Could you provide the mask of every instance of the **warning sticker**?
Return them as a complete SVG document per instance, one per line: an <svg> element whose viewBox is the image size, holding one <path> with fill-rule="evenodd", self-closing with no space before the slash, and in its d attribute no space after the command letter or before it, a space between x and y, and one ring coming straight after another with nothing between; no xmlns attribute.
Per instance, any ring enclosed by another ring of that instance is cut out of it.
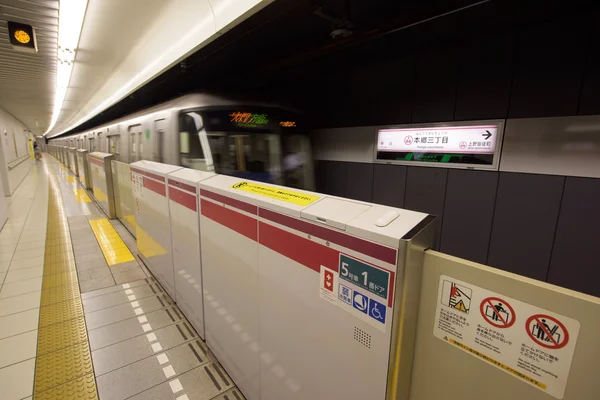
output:
<svg viewBox="0 0 600 400"><path fill-rule="evenodd" d="M580 327L580 322L549 311L446 276L440 276L437 306L433 334L440 339L518 378L558 399L563 398Z"/></svg>
<svg viewBox="0 0 600 400"><path fill-rule="evenodd" d="M302 206L306 206L314 202L320 198L317 196L307 194L267 185L244 181L245 182L240 182L232 186L233 189L241 190L247 192L294 204Z"/></svg>
<svg viewBox="0 0 600 400"><path fill-rule="evenodd" d="M338 287L337 276L336 272L322 265L320 267L320 297L334 305L338 304L337 303L338 297Z"/></svg>
<svg viewBox="0 0 600 400"><path fill-rule="evenodd" d="M143 176L140 174L133 172L131 172L132 185L132 189L133 195L135 199L139 199L143 198L143 186L144 188L143 180Z"/></svg>

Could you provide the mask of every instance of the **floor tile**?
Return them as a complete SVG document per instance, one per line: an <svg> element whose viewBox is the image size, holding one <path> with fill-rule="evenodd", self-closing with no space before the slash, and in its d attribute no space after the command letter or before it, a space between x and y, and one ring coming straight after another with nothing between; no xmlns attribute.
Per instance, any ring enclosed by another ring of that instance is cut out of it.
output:
<svg viewBox="0 0 600 400"><path fill-rule="evenodd" d="M16 248L16 251L21 251L31 249L41 248L45 248L46 244L46 241L36 241L34 242L27 242L19 243Z"/></svg>
<svg viewBox="0 0 600 400"><path fill-rule="evenodd" d="M113 274L119 274L128 271L134 270L140 268L139 263L135 260L133 261L117 264L110 266L110 269Z"/></svg>
<svg viewBox="0 0 600 400"><path fill-rule="evenodd" d="M33 391L33 384L35 368L35 359L32 359L0 369L0 386L3 400L20 400L32 395Z"/></svg>
<svg viewBox="0 0 600 400"><path fill-rule="evenodd" d="M0 254L3 254L14 253L15 249L16 249L16 245L0 245Z"/></svg>
<svg viewBox="0 0 600 400"><path fill-rule="evenodd" d="M40 277L9 283L5 283L0 291L0 299L11 297L33 292L40 291L42 287L42 278Z"/></svg>
<svg viewBox="0 0 600 400"><path fill-rule="evenodd" d="M93 279L99 279L111 276L111 270L107 267L101 267L97 268L82 270L78 271L79 280L82 281Z"/></svg>
<svg viewBox="0 0 600 400"><path fill-rule="evenodd" d="M39 292L35 292L3 299L0 299L0 317L13 314L32 309L39 308L40 306L41 291L37 291Z"/></svg>
<svg viewBox="0 0 600 400"><path fill-rule="evenodd" d="M239 390L234 387L231 380L224 370L213 363L207 363L199 366L174 378L178 380L182 388L182 391L174 394L170 384L171 380L165 382L130 398L130 400L174 399L185 393L188 400L246 400Z"/></svg>
<svg viewBox="0 0 600 400"><path fill-rule="evenodd" d="M106 267L108 267L108 266L104 260L104 259L100 260L84 262L80 262L76 261L76 267L78 271L83 271L91 269Z"/></svg>
<svg viewBox="0 0 600 400"><path fill-rule="evenodd" d="M0 317L0 339L1 339L37 329L39 320L39 308L34 309L2 317Z"/></svg>
<svg viewBox="0 0 600 400"><path fill-rule="evenodd" d="M36 357L37 341L37 330L36 330L5 338L0 340L0 368L32 358Z"/></svg>
<svg viewBox="0 0 600 400"><path fill-rule="evenodd" d="M175 323L182 320L175 313L174 308L158 310L145 315L148 321L146 324L140 324L138 318L133 318L92 330L88 332L89 336L90 346L92 351L138 336L148 333L152 331ZM145 330L142 325L147 325Z"/></svg>
<svg viewBox="0 0 600 400"><path fill-rule="evenodd" d="M78 264L81 263L86 263L90 262L103 261L105 260L103 255L99 254L87 254L89 255L75 256L75 259Z"/></svg>
<svg viewBox="0 0 600 400"><path fill-rule="evenodd" d="M36 257L18 260L11 262L10 267L11 270L14 269L28 268L38 266L43 266L44 260L44 256L40 256L42 257Z"/></svg>
<svg viewBox="0 0 600 400"><path fill-rule="evenodd" d="M97 378L98 389L100 396L103 400L122 400L148 389L169 379L163 371L167 364L160 364L159 360L156 356L152 356L108 373ZM208 358L204 358L200 357L201 351L195 342L188 344L183 344L163 352L168 356L169 364L175 372L173 376L184 373L209 362Z"/></svg>
<svg viewBox="0 0 600 400"><path fill-rule="evenodd" d="M144 298L156 296L158 293L162 293L162 289L151 285L147 285L123 290L104 295L83 300L83 306L86 314L98 310L111 307L122 304L129 304L133 301L138 301Z"/></svg>
<svg viewBox="0 0 600 400"><path fill-rule="evenodd" d="M0 271L6 272L9 268L10 262L0 262Z"/></svg>
<svg viewBox="0 0 600 400"><path fill-rule="evenodd" d="M0 255L0 262L9 262L12 260L13 254L14 253L3 253L1 254Z"/></svg>
<svg viewBox="0 0 600 400"><path fill-rule="evenodd" d="M99 376L154 355L157 353L152 349L151 344L146 336L142 335L130 339L92 352L95 374ZM155 335L163 350L167 350L194 339L188 335L184 335L185 329L183 323L172 325L154 331ZM199 355L201 359L206 358L206 348L199 344Z"/></svg>
<svg viewBox="0 0 600 400"><path fill-rule="evenodd" d="M136 269L124 272L123 273L113 274L114 279L117 284L121 284L129 282L146 278L146 274L144 272L141 268L137 268L139 269Z"/></svg>
<svg viewBox="0 0 600 400"><path fill-rule="evenodd" d="M143 286L152 283L156 284L155 278L144 278L146 279L130 282L124 285L128 285L124 288L123 285L114 285L113 287L104 288L100 290L95 290L88 293L82 294L82 299L86 299L88 298L95 297L114 292L122 290L127 288L131 288L139 286Z"/></svg>
<svg viewBox="0 0 600 400"><path fill-rule="evenodd" d="M41 277L43 274L43 267L34 267L30 268L26 268L8 271L5 279L5 283L15 282L23 280Z"/></svg>
<svg viewBox="0 0 600 400"><path fill-rule="evenodd" d="M135 309L128 303L118 305L96 311L86 313L85 315L87 328L90 330L142 315L148 313L174 305L167 295L163 294L158 296L146 298L138 300L139 308L142 310L136 314Z"/></svg>
<svg viewBox="0 0 600 400"><path fill-rule="evenodd" d="M39 257L43 256L45 252L45 248L40 248L31 249L16 251L13 256L12 260L29 259L27 258Z"/></svg>
<svg viewBox="0 0 600 400"><path fill-rule="evenodd" d="M38 235L32 236L34 235L28 236L21 235L21 236L18 241L20 245L22 243L27 243L44 241L46 240L46 236L44 235Z"/></svg>
<svg viewBox="0 0 600 400"><path fill-rule="evenodd" d="M86 292L94 291L100 289L116 285L113 278L111 275L103 278L93 279L79 282L80 286L80 290L82 294Z"/></svg>

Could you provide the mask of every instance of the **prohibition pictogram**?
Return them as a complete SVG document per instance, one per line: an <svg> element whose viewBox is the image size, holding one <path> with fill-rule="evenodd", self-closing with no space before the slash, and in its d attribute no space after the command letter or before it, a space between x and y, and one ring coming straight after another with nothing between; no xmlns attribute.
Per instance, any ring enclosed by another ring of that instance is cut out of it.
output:
<svg viewBox="0 0 600 400"><path fill-rule="evenodd" d="M567 345L569 338L569 334L567 329L564 324L557 319L548 315L540 314L536 314L527 319L525 326L529 336L536 344L549 349L560 349Z"/></svg>
<svg viewBox="0 0 600 400"><path fill-rule="evenodd" d="M488 297L483 300L480 305L480 312L482 316L488 323L497 328L508 328L512 326L516 319L516 314L513 308L509 303L502 299L497 297Z"/></svg>

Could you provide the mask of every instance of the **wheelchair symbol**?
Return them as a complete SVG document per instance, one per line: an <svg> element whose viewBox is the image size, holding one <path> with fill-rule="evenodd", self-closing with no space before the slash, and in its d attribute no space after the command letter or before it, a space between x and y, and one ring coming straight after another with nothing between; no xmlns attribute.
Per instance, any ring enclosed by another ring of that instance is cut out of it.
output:
<svg viewBox="0 0 600 400"><path fill-rule="evenodd" d="M383 317L380 312L376 305L375 305L371 311L372 314L374 318L379 319L379 320L384 318Z"/></svg>
<svg viewBox="0 0 600 400"><path fill-rule="evenodd" d="M369 299L369 315L377 321L385 324L387 308L386 306L372 299Z"/></svg>

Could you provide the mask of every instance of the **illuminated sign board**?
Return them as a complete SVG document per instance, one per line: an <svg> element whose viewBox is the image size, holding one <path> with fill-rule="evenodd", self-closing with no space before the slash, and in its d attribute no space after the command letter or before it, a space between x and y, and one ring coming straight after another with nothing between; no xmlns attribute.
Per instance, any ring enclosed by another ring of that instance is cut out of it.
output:
<svg viewBox="0 0 600 400"><path fill-rule="evenodd" d="M257 128L266 127L272 124L277 124L281 127L288 128L296 127L297 126L295 121L286 120L277 122L272 120L273 119L269 115L265 113L261 113L241 111L236 111L228 114L230 122L241 128Z"/></svg>
<svg viewBox="0 0 600 400"><path fill-rule="evenodd" d="M491 169L497 169L497 149L500 145L500 139L503 129L503 121L487 121L488 123L432 125L381 129L377 133L376 161L390 163L448 167Z"/></svg>
<svg viewBox="0 0 600 400"><path fill-rule="evenodd" d="M15 50L30 52L37 52L37 49L35 37L35 32L32 26L15 22L9 21L7 22L9 33L9 38L11 44Z"/></svg>
<svg viewBox="0 0 600 400"><path fill-rule="evenodd" d="M263 125L268 125L269 121L267 114L256 113L248 112L233 112L228 115L231 117L230 123L231 122L239 124L258 126Z"/></svg>

